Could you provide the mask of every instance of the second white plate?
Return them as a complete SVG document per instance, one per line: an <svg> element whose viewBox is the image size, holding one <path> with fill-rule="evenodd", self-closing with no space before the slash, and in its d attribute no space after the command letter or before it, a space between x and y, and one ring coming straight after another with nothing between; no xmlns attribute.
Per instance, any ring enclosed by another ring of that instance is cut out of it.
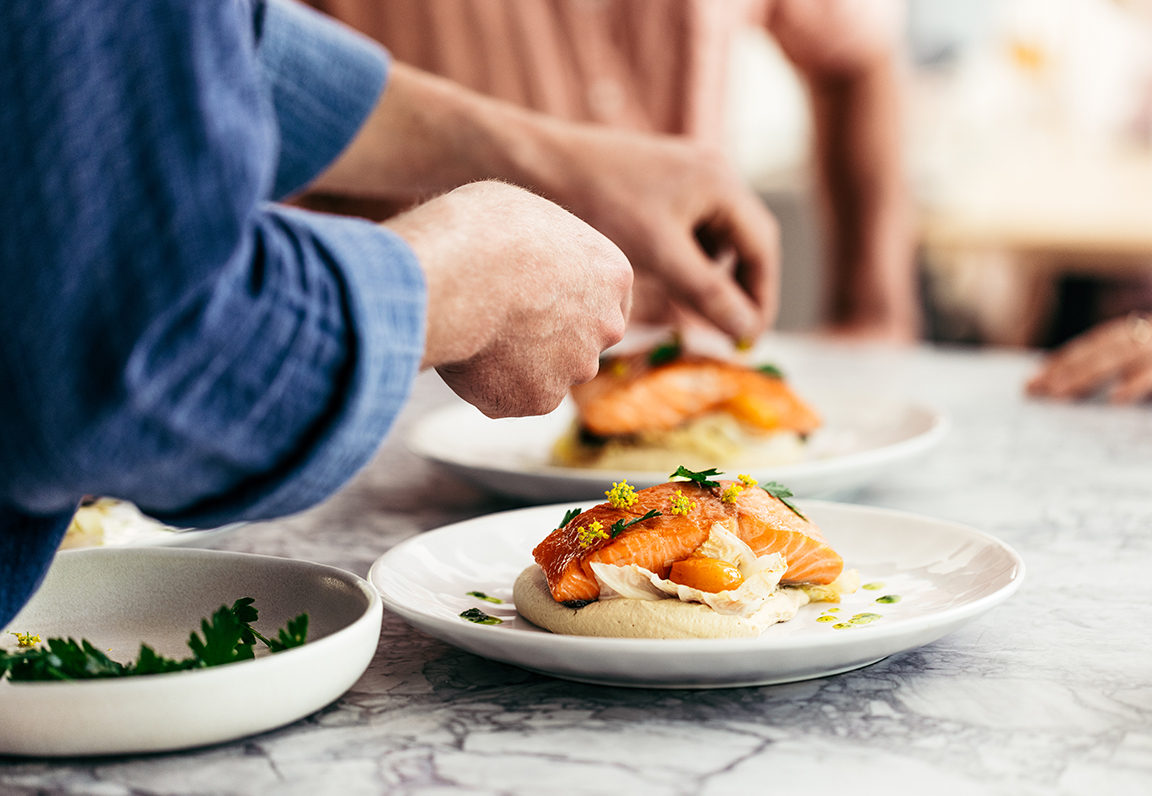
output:
<svg viewBox="0 0 1152 796"><path fill-rule="evenodd" d="M549 465L552 444L569 428L575 416L572 404L567 400L554 412L546 416L492 420L465 403L450 406L423 416L406 438L410 450L489 490L534 502L603 499L605 489L623 476L638 489L665 482L670 472L595 470ZM810 399L825 417L825 424L809 441L807 459L793 464L752 469L740 468L763 482L780 481L801 497L831 497L882 478L894 467L927 451L944 437L951 423L945 412L923 405L880 396L812 393Z"/></svg>
<svg viewBox="0 0 1152 796"><path fill-rule="evenodd" d="M868 624L837 627L843 621L816 621L832 605L806 605L793 620L771 627L757 639L719 640L652 640L553 635L518 617L511 601L514 578L532 562L531 550L562 518L567 505L544 506L488 515L422 534L395 547L376 561L368 575L388 608L427 634L479 655L557 677L596 684L660 688L707 688L773 684L831 675L864 666L898 652L926 644L979 617L1015 592L1024 576L1024 564L1016 552L992 536L966 526L890 510L815 501L799 501L804 512L816 522L850 567L859 570L864 584L883 585L847 596L835 614L846 619L860 613L878 613L882 618ZM472 607L504 620L500 625L477 625L459 616ZM496 605L471 595L475 591L505 601ZM898 602L876 602L889 594L900 597Z"/></svg>

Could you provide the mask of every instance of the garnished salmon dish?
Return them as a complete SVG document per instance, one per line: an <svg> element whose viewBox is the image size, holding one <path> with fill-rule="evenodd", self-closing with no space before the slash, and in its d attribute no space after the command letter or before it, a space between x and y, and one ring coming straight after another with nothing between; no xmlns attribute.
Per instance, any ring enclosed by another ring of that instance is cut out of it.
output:
<svg viewBox="0 0 1152 796"><path fill-rule="evenodd" d="M810 601L838 602L841 595L855 591L860 581L815 525L789 500L791 492L778 483L760 484L748 474L724 481L716 469L697 472L680 466L669 481L637 492L623 479L606 492L607 501L584 511L572 510L533 550L534 563L519 576L513 593L518 612L533 623L559 633L657 638L755 636L772 624L792 618L800 607Z"/></svg>
<svg viewBox="0 0 1152 796"><path fill-rule="evenodd" d="M676 342L651 351L604 359L595 379L571 389L578 422L554 445L553 460L560 465L619 470L669 470L680 464L701 469L715 465L759 467L790 463L802 457L804 440L822 424L819 414L791 390L779 369L769 365L755 368L724 360L684 352Z"/></svg>

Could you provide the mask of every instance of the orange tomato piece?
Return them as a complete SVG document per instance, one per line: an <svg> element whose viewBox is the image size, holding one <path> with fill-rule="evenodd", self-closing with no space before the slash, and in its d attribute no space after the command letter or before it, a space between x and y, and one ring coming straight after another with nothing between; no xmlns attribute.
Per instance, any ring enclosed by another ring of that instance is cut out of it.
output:
<svg viewBox="0 0 1152 796"><path fill-rule="evenodd" d="M737 588L743 581L743 577L737 567L732 563L718 559L702 556L694 556L672 564L669 579L673 582L706 592L715 593Z"/></svg>

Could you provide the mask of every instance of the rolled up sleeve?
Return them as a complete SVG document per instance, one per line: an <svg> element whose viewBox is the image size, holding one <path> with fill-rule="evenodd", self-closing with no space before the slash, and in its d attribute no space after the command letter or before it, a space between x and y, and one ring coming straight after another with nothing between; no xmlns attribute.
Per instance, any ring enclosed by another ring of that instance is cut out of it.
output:
<svg viewBox="0 0 1152 796"><path fill-rule="evenodd" d="M0 75L0 211L9 227L0 239L0 378L0 529L33 526L13 518L59 515L87 493L125 498L174 525L203 526L296 513L332 494L369 461L408 396L423 350L425 286L417 258L399 236L366 221L311 213L271 203L309 181L346 145L380 95L388 70L382 49L292 3L100 0L17 0L0 11L0 54L9 66Z"/></svg>
<svg viewBox="0 0 1152 796"><path fill-rule="evenodd" d="M272 197L283 198L301 190L338 156L358 130L374 106L386 82L389 63L387 52L374 42L314 10L288 0L269 0L257 11L257 57L262 68L280 130L280 145L278 165Z"/></svg>

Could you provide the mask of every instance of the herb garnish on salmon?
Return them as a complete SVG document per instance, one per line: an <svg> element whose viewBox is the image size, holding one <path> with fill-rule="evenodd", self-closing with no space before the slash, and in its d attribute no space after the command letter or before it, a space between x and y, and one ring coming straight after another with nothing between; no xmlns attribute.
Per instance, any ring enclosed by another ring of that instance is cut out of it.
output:
<svg viewBox="0 0 1152 796"><path fill-rule="evenodd" d="M708 538L713 526L718 524L750 546L756 556L778 552L789 565L780 583L832 583L843 569L843 559L829 546L818 528L786 500L792 493L774 483L771 489L752 489L756 480L744 475L737 481L710 480L721 473L715 469L696 472L681 468L673 475L687 480L671 481L635 492L635 500L625 505L613 500L588 509L549 534L532 552L544 572L553 598L559 602L585 602L598 599L601 589L591 566L595 563L623 566L634 564L666 578L673 564L691 557Z"/></svg>

